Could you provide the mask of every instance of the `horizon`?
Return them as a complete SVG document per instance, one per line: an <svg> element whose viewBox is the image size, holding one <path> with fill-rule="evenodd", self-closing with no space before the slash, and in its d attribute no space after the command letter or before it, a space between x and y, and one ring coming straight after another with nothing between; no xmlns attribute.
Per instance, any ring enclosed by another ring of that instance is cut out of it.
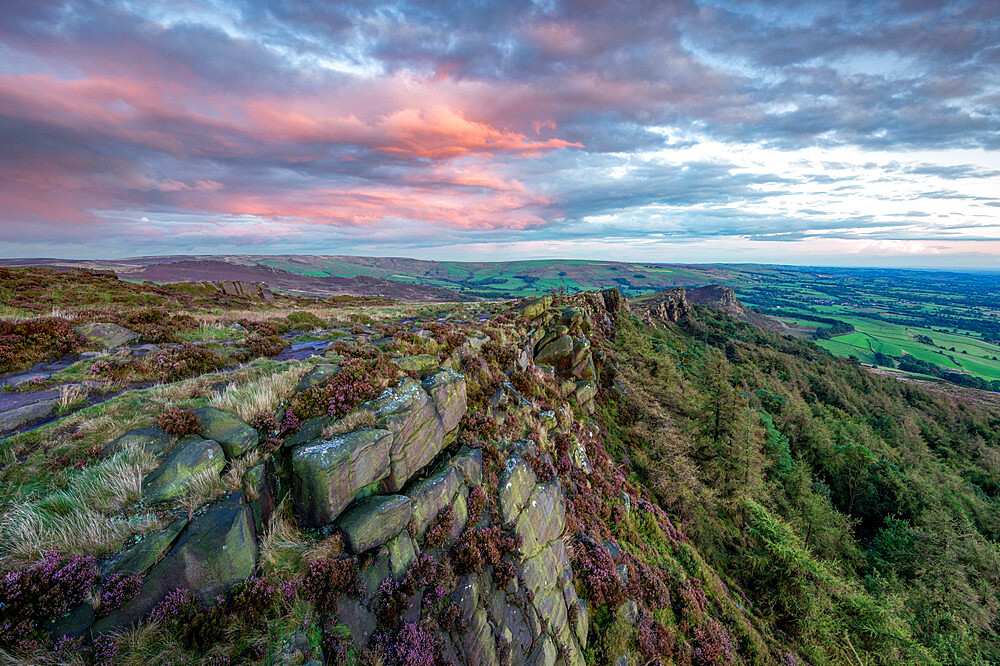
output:
<svg viewBox="0 0 1000 666"><path fill-rule="evenodd" d="M742 2L633 3L634 12L603 4L488 2L460 12L424 2L324 3L131 3L113 0L55 0L0 6L0 141L0 255L6 258L170 254L270 254L409 255L432 261L565 258L670 264L746 263L805 266L990 270L1000 264L1000 4L968 1L930 5L903 0L859 7L845 2L771 7Z"/></svg>
<svg viewBox="0 0 1000 666"><path fill-rule="evenodd" d="M415 256L395 255L374 255L295 253L248 253L231 252L219 254L161 254L126 256L103 258L55 257L0 257L0 261L21 261L25 262L40 261L95 262L132 261L146 259L175 258L179 257L203 259L207 260L235 256L252 258L283 257L329 257L395 259L441 263L494 264L498 265L535 262L581 262L689 267L738 267L743 266L769 268L877 270L924 272L1000 274L1000 268L989 268L950 266L920 266L805 264L762 262L678 262L593 259L566 256L562 257L557 256L483 261L427 259Z"/></svg>

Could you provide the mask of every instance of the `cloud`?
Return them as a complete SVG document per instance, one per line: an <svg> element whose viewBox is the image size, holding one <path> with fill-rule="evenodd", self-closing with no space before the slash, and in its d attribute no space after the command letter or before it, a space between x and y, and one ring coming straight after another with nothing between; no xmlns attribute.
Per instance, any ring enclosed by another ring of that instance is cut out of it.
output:
<svg viewBox="0 0 1000 666"><path fill-rule="evenodd" d="M376 249L389 241L404 250L494 242L513 248L614 239L638 244L649 238L691 244L701 239L787 243L830 238L909 242L961 236L968 243L1000 231L995 212L1000 184L998 99L1000 8L981 2L793 3L780 7L746 3L634 0L628 3L488 1L469 11L434 2L138 3L113 0L41 0L0 5L0 237L8 253L65 241L75 251L106 252L110 241L214 251L233 246L302 243Z"/></svg>

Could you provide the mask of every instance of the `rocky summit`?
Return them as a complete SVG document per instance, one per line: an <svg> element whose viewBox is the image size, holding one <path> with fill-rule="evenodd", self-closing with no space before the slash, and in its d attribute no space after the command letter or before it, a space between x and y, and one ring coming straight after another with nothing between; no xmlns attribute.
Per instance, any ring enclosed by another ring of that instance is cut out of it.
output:
<svg viewBox="0 0 1000 666"><path fill-rule="evenodd" d="M953 405L822 354L810 342L776 335L733 318L731 291L690 299L681 288L631 302L614 289L501 302L395 307L235 295L262 305L258 317L218 315L219 290L206 288L183 312L120 317L143 331L107 322L74 322L79 339L24 388L16 383L2 395L65 394L69 382L88 386L87 401L51 399L49 411L19 416L33 401L12 408L0 471L4 515L0 524L0 656L16 663L216 663L402 665L884 663L941 663L943 630L913 611L930 595L968 639L955 654L996 655L987 637L994 607L986 603L1000 560L992 541L998 521L980 452L1000 444L1000 415ZM938 589L935 572L948 565L936 533L978 573L962 588ZM924 483L918 458L933 456L934 446L966 461L939 465L935 481ZM962 495L949 509L921 508L930 492ZM185 337L171 338L150 320L176 324ZM932 426L948 413L952 430Z"/></svg>

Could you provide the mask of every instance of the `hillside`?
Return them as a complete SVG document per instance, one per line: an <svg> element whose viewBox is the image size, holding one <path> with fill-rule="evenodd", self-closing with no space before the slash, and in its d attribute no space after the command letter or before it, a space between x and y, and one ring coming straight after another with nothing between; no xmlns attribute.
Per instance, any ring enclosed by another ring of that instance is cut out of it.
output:
<svg viewBox="0 0 1000 666"><path fill-rule="evenodd" d="M1000 506L1000 408L988 401L962 401L872 373L807 341L776 335L712 309L685 302L680 291L634 308L616 289L505 302L410 307L387 302L302 300L280 295L272 304L229 298L209 289L191 294L82 272L31 274L77 321L54 314L5 321L2 344L65 366L35 383L4 389L13 397L83 385L100 400L57 401L55 414L0 442L0 660L16 663L521 664L995 663L1000 657ZM40 331L57 331L102 311L72 298L102 295L126 306L113 342L51 347ZM168 302L186 307L176 320L141 315Z"/></svg>
<svg viewBox="0 0 1000 666"><path fill-rule="evenodd" d="M189 274L212 275L215 281L246 272L286 293L328 296L333 294L382 295L409 301L523 297L559 290L571 292L592 289L616 288L632 298L680 286L697 289L715 285L732 290L742 309L733 316L777 332L798 337L813 337L830 352L918 378L934 378L983 389L1000 390L1000 273L800 267L743 264L700 266L694 265L568 260L497 262L439 262L400 258L305 255L223 255L194 257L173 256L94 261L44 259L0 260L0 265L44 265L56 268L85 267L116 271L124 279L182 280Z"/></svg>
<svg viewBox="0 0 1000 666"><path fill-rule="evenodd" d="M266 283L275 291L291 295L325 298L336 296L354 296L381 297L407 301L466 301L472 299L455 291L433 285L404 282L367 275L320 275L284 270L268 264L249 261L234 261L229 257L197 257L178 256L111 261L87 261L32 259L26 260L0 260L0 266L23 267L44 267L61 271L79 269L115 272L122 280L155 282L161 284L209 281L238 281Z"/></svg>

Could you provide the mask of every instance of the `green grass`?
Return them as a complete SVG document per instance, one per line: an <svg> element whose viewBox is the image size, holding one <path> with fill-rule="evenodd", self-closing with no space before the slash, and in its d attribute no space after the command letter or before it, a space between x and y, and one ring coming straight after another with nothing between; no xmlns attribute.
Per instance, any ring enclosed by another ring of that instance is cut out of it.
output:
<svg viewBox="0 0 1000 666"><path fill-rule="evenodd" d="M181 340L191 342L203 341L232 340L242 339L248 336L246 332L235 330L227 326L211 325L202 324L196 329L179 333L178 336Z"/></svg>
<svg viewBox="0 0 1000 666"><path fill-rule="evenodd" d="M816 341L820 346L837 355L854 357L866 363L875 363L874 353L879 353L898 358L904 354L947 368L959 369L969 374L988 380L1000 380L1000 360L993 360L994 356L1000 359L1000 346L984 341L977 334L941 333L931 328L908 326L863 316L857 310L835 306L818 305L814 309L815 313L849 323L855 327L854 332L827 340ZM780 317L783 321L810 326L822 326L822 324L795 317L795 311L789 308L788 314ZM917 336L925 336L933 340L933 345L918 341Z"/></svg>

